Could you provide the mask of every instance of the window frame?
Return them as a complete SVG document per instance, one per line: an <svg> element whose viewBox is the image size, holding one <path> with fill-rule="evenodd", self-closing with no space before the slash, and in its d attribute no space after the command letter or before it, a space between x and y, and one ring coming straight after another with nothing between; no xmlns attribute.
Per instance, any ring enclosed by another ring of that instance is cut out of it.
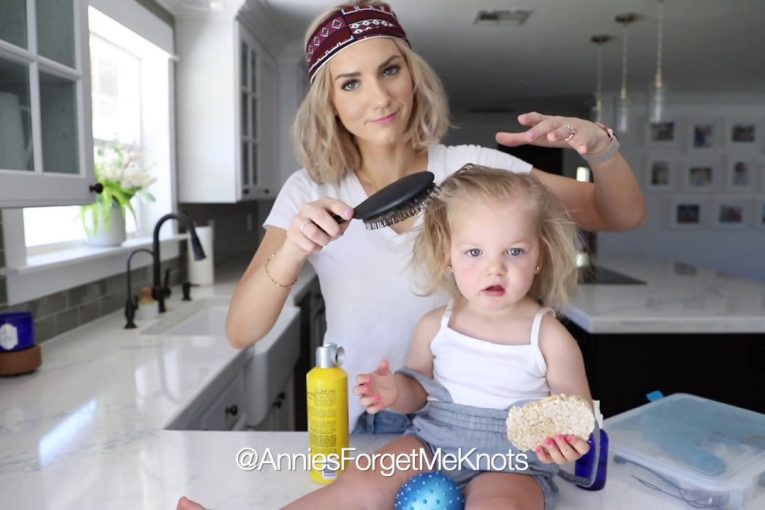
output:
<svg viewBox="0 0 765 510"><path fill-rule="evenodd" d="M24 239L23 210L18 208L2 210L2 218L6 265L0 272L6 277L8 305L13 305L117 274L125 272L126 254L134 249L152 246L151 231L155 220L168 212L177 210L175 148L175 55L167 50L168 41L172 41L173 28L159 21L141 6L132 2L116 4L99 0L91 0L91 4L100 8L101 12L143 37L160 51L151 63L143 62L141 83L142 105L141 126L142 138L156 141L152 148L144 145L142 153L151 152L152 161L156 160L170 178L153 184L152 191L158 201L147 205L144 216L137 221L137 235L127 240L122 246L110 248L88 247L67 242L44 245L44 249L28 253ZM165 226L161 231L162 261L170 260L181 255L180 242L188 237L177 233L177 226L171 221L172 227ZM82 104L90 116L89 63L87 61L88 101ZM140 256L134 263L135 268L146 266L152 262ZM149 100L144 100L147 91L166 90L168 94L157 94ZM89 130L88 145L92 170L93 138ZM153 73L150 79L145 76L144 63ZM148 27L150 38L137 29ZM146 112L158 113L155 118L146 118ZM73 205L68 202L45 205ZM117 10L120 17L113 16ZM127 22L122 24L122 15ZM91 33L86 27L86 36ZM22 207L30 204L18 204Z"/></svg>

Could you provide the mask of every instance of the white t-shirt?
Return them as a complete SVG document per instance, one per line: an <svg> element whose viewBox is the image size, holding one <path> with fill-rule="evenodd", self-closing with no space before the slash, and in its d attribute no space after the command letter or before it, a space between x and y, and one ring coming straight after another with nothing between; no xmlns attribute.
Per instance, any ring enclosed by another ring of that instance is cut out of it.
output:
<svg viewBox="0 0 765 510"><path fill-rule="evenodd" d="M417 323L424 314L446 303L449 298L445 293L422 297L416 285L415 276L409 266L416 231L422 221L421 216L411 231L399 234L390 228L367 231L361 221L352 221L343 236L308 258L318 276L326 307L327 331L323 342L333 342L345 348L344 368L349 376L349 424L352 429L363 409L358 400L351 392L357 374L374 371L382 358L387 358L393 371L404 366L409 343ZM289 176L263 225L288 229L292 220L306 202L317 200L320 196L330 196L355 207L368 197L356 174L350 171L338 185L315 183L304 168ZM433 145L428 148L428 170L434 174L437 184L466 164L471 163L522 173L530 173L532 166L504 152L472 145L455 146Z"/></svg>

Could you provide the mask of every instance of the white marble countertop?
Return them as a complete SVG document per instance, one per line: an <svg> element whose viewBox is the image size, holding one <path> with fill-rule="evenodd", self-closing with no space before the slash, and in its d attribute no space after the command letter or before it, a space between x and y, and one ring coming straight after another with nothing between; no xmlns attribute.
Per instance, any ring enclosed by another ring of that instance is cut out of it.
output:
<svg viewBox="0 0 765 510"><path fill-rule="evenodd" d="M634 257L604 256L598 258L597 265L619 272L645 282L645 285L618 285L608 284L580 285L572 302L564 314L583 329L591 333L765 333L765 283L739 279L712 271L680 263Z"/></svg>
<svg viewBox="0 0 765 510"><path fill-rule="evenodd" d="M154 322L143 323L138 330L124 330L122 312L116 312L42 344L44 362L38 371L24 376L0 378L0 505L4 510L173 509L181 494L197 499L217 510L272 509L316 488L306 472L282 470L243 471L235 463L236 452L245 447L276 453L304 454L308 443L305 432L205 432L164 430L165 425L221 372L242 361L248 351L234 351L227 343L211 337L160 337L139 334ZM647 494L619 474L619 466L612 465L608 483L604 491L589 493L560 480L562 495L558 510L589 509L630 510L683 508L673 501ZM228 298L233 288L233 279L208 287L192 289L193 298ZM351 444L368 453L383 444L387 437L354 437ZM172 298L168 303L169 313L187 306ZM312 279L309 268L294 292ZM765 502L759 501L747 508L765 508Z"/></svg>

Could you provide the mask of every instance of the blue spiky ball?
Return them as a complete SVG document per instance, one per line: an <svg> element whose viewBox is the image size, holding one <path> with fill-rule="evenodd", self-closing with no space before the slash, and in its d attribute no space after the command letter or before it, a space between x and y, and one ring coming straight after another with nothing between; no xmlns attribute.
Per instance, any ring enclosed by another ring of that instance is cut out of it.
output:
<svg viewBox="0 0 765 510"><path fill-rule="evenodd" d="M396 496L395 505L395 510L464 510L465 501L462 492L452 480L440 473L421 473L403 484Z"/></svg>

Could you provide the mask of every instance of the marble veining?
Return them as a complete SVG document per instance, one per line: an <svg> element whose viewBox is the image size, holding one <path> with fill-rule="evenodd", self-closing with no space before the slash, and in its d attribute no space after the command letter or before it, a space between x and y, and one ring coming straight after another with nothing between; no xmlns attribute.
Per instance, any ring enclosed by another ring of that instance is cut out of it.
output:
<svg viewBox="0 0 765 510"><path fill-rule="evenodd" d="M646 285L580 285L571 304L564 312L566 316L589 333L765 333L765 284L736 278L710 270L675 262L624 256L605 256L598 259L598 265L617 271L646 282Z"/></svg>

